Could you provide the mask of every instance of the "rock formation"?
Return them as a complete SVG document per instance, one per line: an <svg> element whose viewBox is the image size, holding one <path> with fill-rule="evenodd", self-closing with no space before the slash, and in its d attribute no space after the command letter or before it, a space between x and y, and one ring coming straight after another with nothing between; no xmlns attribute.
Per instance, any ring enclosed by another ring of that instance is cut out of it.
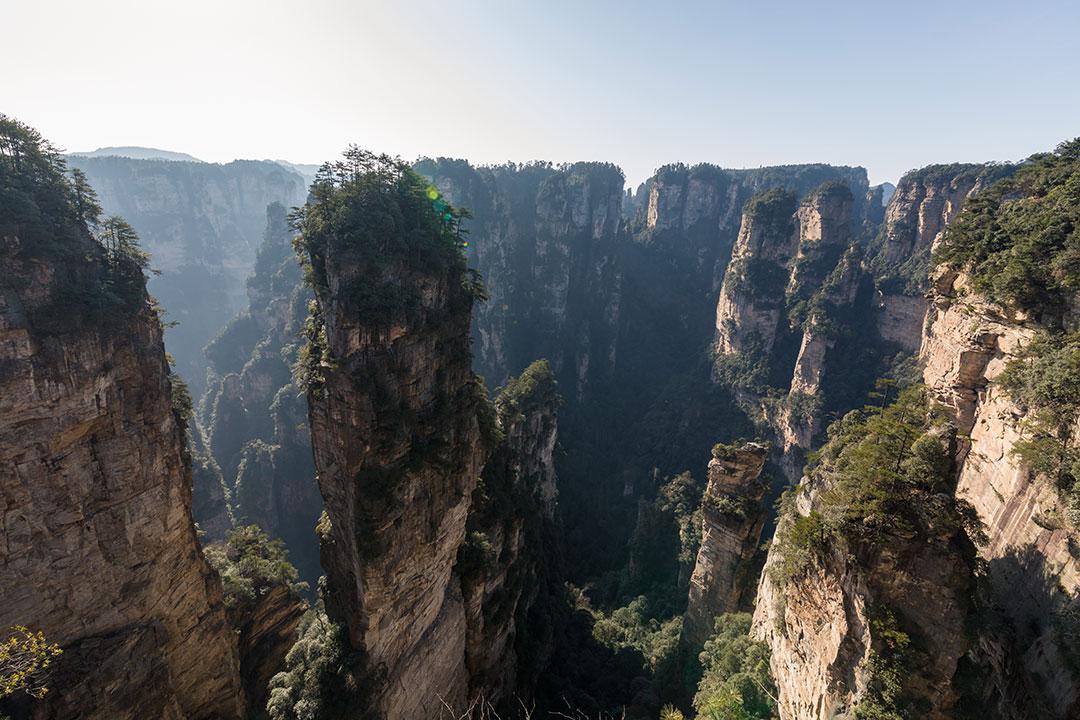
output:
<svg viewBox="0 0 1080 720"><path fill-rule="evenodd" d="M925 299L931 252L940 240L946 226L961 210L967 199L996 180L1008 175L1015 167L1008 165L956 164L930 166L907 173L900 181L886 208L884 222L869 254L877 288L876 325L882 338L907 352L917 353L927 308Z"/></svg>
<svg viewBox="0 0 1080 720"><path fill-rule="evenodd" d="M135 228L161 275L150 278L148 288L169 314L166 319L180 324L166 329L167 344L176 360L177 370L198 396L203 393L207 364L201 349L245 306L244 283L253 270L263 231L266 207L276 201L288 207L302 203L307 186L301 174L273 162L235 161L225 165L106 156L69 158L69 165L84 171L107 213L124 216Z"/></svg>
<svg viewBox="0 0 1080 720"><path fill-rule="evenodd" d="M797 201L795 195L787 191L775 190L755 197L746 207L738 237L716 309L716 350L719 355L757 356L768 357L772 352L784 307L784 293L789 281L789 265L799 247L799 225L793 221Z"/></svg>
<svg viewBox="0 0 1080 720"><path fill-rule="evenodd" d="M220 581L202 558L191 515L191 477L158 317L146 294L139 256L125 235L115 235L109 251L89 235L84 220L93 220L88 197L69 188L55 159L4 117L6 154L0 156L3 193L21 194L22 202L0 222L0 445L0 515L4 540L0 553L0 627L22 624L41 630L64 650L49 683L52 691L34 711L44 717L117 719L130 718L240 718L243 709L236 642L225 618Z"/></svg>
<svg viewBox="0 0 1080 720"><path fill-rule="evenodd" d="M702 503L702 530L701 541L689 588L689 598L683 626L683 640L697 652L713 633L713 619L722 613L735 612L745 605L747 591L752 590L753 580L749 575L752 557L757 550L765 520L766 509L761 502L767 488L760 478L768 453L768 446L760 443L749 443L737 448L724 446L716 448L708 467L707 484Z"/></svg>
<svg viewBox="0 0 1080 720"><path fill-rule="evenodd" d="M1076 554L1077 533L1065 518L1065 507L1052 482L1037 476L1013 453L1017 442L1025 436L1023 424L1027 411L994 382L1009 361L1030 341L1041 325L1021 314L1006 310L971 291L970 276L944 268L934 277L927 329L921 348L925 381L937 401L949 409L965 442L960 445L957 494L972 503L984 525L988 541L979 551L986 564L989 600L1003 615L1009 628L1005 640L1006 652L1014 658L1028 695L1027 703L1037 702L1041 716L1060 718L1072 717L1080 701L1080 684L1068 668L1062 622L1080 609L1080 566ZM991 636L986 642L1002 641Z"/></svg>
<svg viewBox="0 0 1080 720"><path fill-rule="evenodd" d="M781 720L821 720L884 709L918 708L920 718L952 719L964 690L953 680L970 643L963 629L972 610L973 552L962 527L964 511L946 493L954 471L950 455L955 445L954 430L930 414L923 390L904 393L895 408L860 416L853 413L836 424L818 462L802 480L779 522L759 585L752 634L769 645Z"/></svg>
<svg viewBox="0 0 1080 720"><path fill-rule="evenodd" d="M483 696L492 704L529 698L554 649L554 626L544 619L560 579L556 563L555 514L557 493L554 460L557 435L556 409L559 403L553 374L546 361L538 361L504 386L496 400L497 421L504 438L487 461L468 516L466 541L459 552L457 571L461 578L467 625L465 658L470 678L471 696Z"/></svg>

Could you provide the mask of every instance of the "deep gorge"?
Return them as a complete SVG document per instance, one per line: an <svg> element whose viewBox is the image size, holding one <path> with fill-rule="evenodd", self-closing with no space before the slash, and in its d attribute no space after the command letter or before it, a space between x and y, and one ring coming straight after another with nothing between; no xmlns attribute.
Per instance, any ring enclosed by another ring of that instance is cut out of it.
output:
<svg viewBox="0 0 1080 720"><path fill-rule="evenodd" d="M1074 253L1080 208L1076 141L1016 164L950 164L910 171L893 186L870 186L863 168L807 164L732 171L712 165L668 165L630 191L618 166L604 163L475 165L460 159L397 160L353 149L309 179L281 164L61 157L25 126L5 116L0 157L0 291L0 510L4 531L0 625L38 627L61 648L46 698L0 699L0 710L16 718L423 718L490 710L505 718L561 712L632 718L691 716L753 718L1073 718L1080 708L1076 653L1078 565L1073 430L1078 416ZM124 214L131 236L108 217Z"/></svg>

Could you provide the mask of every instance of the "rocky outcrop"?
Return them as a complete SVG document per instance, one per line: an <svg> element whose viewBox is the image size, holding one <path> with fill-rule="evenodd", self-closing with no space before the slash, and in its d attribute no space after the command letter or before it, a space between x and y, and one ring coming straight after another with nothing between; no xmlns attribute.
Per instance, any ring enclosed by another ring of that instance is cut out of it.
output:
<svg viewBox="0 0 1080 720"><path fill-rule="evenodd" d="M167 344L176 360L177 369L198 396L203 393L207 364L202 349L245 305L244 283L253 270L262 236L267 205L276 202L288 207L303 203L307 186L301 174L273 162L237 161L225 164L105 157L69 157L69 164L84 171L107 213L122 215L135 227L160 274L149 279L148 288L168 313L168 320L180 323L166 329Z"/></svg>
<svg viewBox="0 0 1080 720"><path fill-rule="evenodd" d="M918 708L920 718L952 719L964 691L954 679L970 644L964 629L972 611L973 555L967 536L957 527L961 514L941 492L951 473L947 456L955 442L953 431L945 425L931 426L919 437L914 425L907 424L908 440L891 450L880 450L892 441L871 424L853 427L846 417L847 427L838 431L822 452L824 460L803 478L780 519L761 578L751 634L768 644L781 720L823 720L907 707ZM930 482L924 469L913 470L899 487L876 469L898 450L897 472L905 473L904 456L936 457L940 481ZM925 408L908 404L902 414L881 422L895 429ZM853 462L869 453L881 456L858 467L871 477L851 476ZM866 481L875 485L869 496L863 486ZM844 446L857 446L850 456Z"/></svg>
<svg viewBox="0 0 1080 720"><path fill-rule="evenodd" d="M867 280L861 261L862 252L855 240L858 227L853 194L847 185L833 180L813 190L796 207L794 195L775 190L754 197L745 208L742 226L717 304L713 382L734 387L741 406L778 440L776 459L792 483L798 481L805 453L821 440L822 418L830 413L847 411L872 386L873 378L866 375L882 362L862 329Z"/></svg>
<svg viewBox="0 0 1080 720"><path fill-rule="evenodd" d="M788 283L789 265L799 246L799 226L794 220L797 200L793 193L782 191L771 191L757 197L747 205L735 247L716 309L716 352L720 355L759 354L768 357L773 348L784 308L784 291Z"/></svg>
<svg viewBox="0 0 1080 720"><path fill-rule="evenodd" d="M366 253L335 236L306 242L313 269L320 338L326 359L318 370L321 379L308 392L315 463L327 520L322 531L322 563L326 573L325 605L329 618L346 626L350 646L358 655L367 707L381 718L410 718L437 715L444 703L461 708L467 699L469 676L465 662L466 612L455 562L463 541L472 495L489 451L479 423L484 393L472 372L469 330L473 298L457 248L437 247L446 238L424 236L424 253ZM382 297L378 312L369 310L374 294ZM432 212L410 207L401 212Z"/></svg>
<svg viewBox="0 0 1080 720"><path fill-rule="evenodd" d="M983 523L989 541L979 550L986 563L990 602L1007 619L1006 652L1016 658L1027 692L1040 703L1042 716L1060 718L1073 717L1080 701L1080 686L1062 650L1071 642L1062 635L1066 620L1080 611L1080 566L1076 552L1077 534L1065 518L1065 509L1051 481L1036 476L1012 451L1024 435L1023 421L1026 413L994 382L1006 365L1040 328L1022 315L989 303L971 291L969 277L944 268L934 278L927 331L920 352L927 386L956 419L959 434L967 439L961 446L957 494L972 503ZM1003 682L998 672L994 682Z"/></svg>
<svg viewBox="0 0 1080 720"><path fill-rule="evenodd" d="M703 497L701 542L689 587L688 603L683 625L683 641L696 652L700 650L713 633L714 618L720 614L738 611L744 604L754 582L749 573L752 557L758 548L767 510L761 502L768 487L759 479L768 454L768 446L760 443L748 443L740 447L717 447L708 467L706 489Z"/></svg>
<svg viewBox="0 0 1080 720"><path fill-rule="evenodd" d="M779 560L771 553L759 589L752 634L770 644L772 672L778 688L778 707L781 720L821 720L850 716L875 680L875 652L879 657L893 627L879 614L884 607L903 617L907 629L924 645L925 663L901 679L908 689L926 702L925 718L949 720L959 696L951 681L968 647L962 630L970 607L969 593L970 569L947 544L923 544L895 542L868 554L833 550L794 582L774 583L771 572ZM777 533L786 532L792 520L784 519Z"/></svg>
<svg viewBox="0 0 1080 720"><path fill-rule="evenodd" d="M191 475L178 416L173 409L172 391L159 320L147 297L140 268L124 255L106 253L80 224L65 217L45 217L52 229L32 231L4 220L0 237L0 401L0 551L0 627L22 624L41 630L64 649L50 684L52 692L34 711L44 718L240 718L242 710L236 641L225 619L220 581L202 558L191 515Z"/></svg>
<svg viewBox="0 0 1080 720"><path fill-rule="evenodd" d="M467 621L465 659L470 677L471 696L482 696L494 705L529 699L554 649L554 628L545 617L551 612L549 606L561 578L555 570L558 547L554 534L557 493L554 460L557 437L556 409L559 403L554 377L546 361L539 361L504 386L496 400L498 426L505 436L486 464L468 517L466 542L459 552L457 569L460 574Z"/></svg>
<svg viewBox="0 0 1080 720"><path fill-rule="evenodd" d="M880 232L870 251L870 261L877 289L876 303L878 332L884 340L912 354L918 351L927 307L925 297L931 252L940 240L947 225L962 209L966 200L995 181L1011 173L1015 166L990 164L930 165L904 175L888 203Z"/></svg>

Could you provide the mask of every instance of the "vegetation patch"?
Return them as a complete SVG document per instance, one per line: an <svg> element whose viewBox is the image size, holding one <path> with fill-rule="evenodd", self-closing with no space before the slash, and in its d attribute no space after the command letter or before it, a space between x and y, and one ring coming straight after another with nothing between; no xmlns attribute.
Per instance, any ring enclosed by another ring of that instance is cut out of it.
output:
<svg viewBox="0 0 1080 720"><path fill-rule="evenodd" d="M1080 286L1080 138L1060 144L1053 152L1033 155L1020 165L1015 174L999 181L969 200L960 214L946 229L943 240L934 257L934 263L971 271L974 290L994 302L1023 310L1052 323L1057 321Z"/></svg>
<svg viewBox="0 0 1080 720"><path fill-rule="evenodd" d="M1066 507L1066 515L1073 526L1080 526L1080 450L1076 446L1074 435L1077 421L1080 416L1080 333L1044 333L1038 336L1009 363L996 381L1026 413L1023 424L1025 438L1015 443L1013 451L1031 470L1052 480Z"/></svg>

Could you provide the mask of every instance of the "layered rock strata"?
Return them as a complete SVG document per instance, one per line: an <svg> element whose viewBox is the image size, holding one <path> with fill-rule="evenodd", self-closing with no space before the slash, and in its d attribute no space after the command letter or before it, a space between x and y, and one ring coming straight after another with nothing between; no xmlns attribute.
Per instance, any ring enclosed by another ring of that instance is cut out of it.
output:
<svg viewBox="0 0 1080 720"><path fill-rule="evenodd" d="M720 614L737 611L744 606L748 589L752 591L753 579L749 575L751 560L759 545L767 509L761 503L767 489L760 476L768 455L768 446L760 443L748 443L739 448L723 449L708 463L707 484L702 503L702 529L701 542L689 587L688 603L683 626L683 640L693 649L700 650L713 633L714 618Z"/></svg>

